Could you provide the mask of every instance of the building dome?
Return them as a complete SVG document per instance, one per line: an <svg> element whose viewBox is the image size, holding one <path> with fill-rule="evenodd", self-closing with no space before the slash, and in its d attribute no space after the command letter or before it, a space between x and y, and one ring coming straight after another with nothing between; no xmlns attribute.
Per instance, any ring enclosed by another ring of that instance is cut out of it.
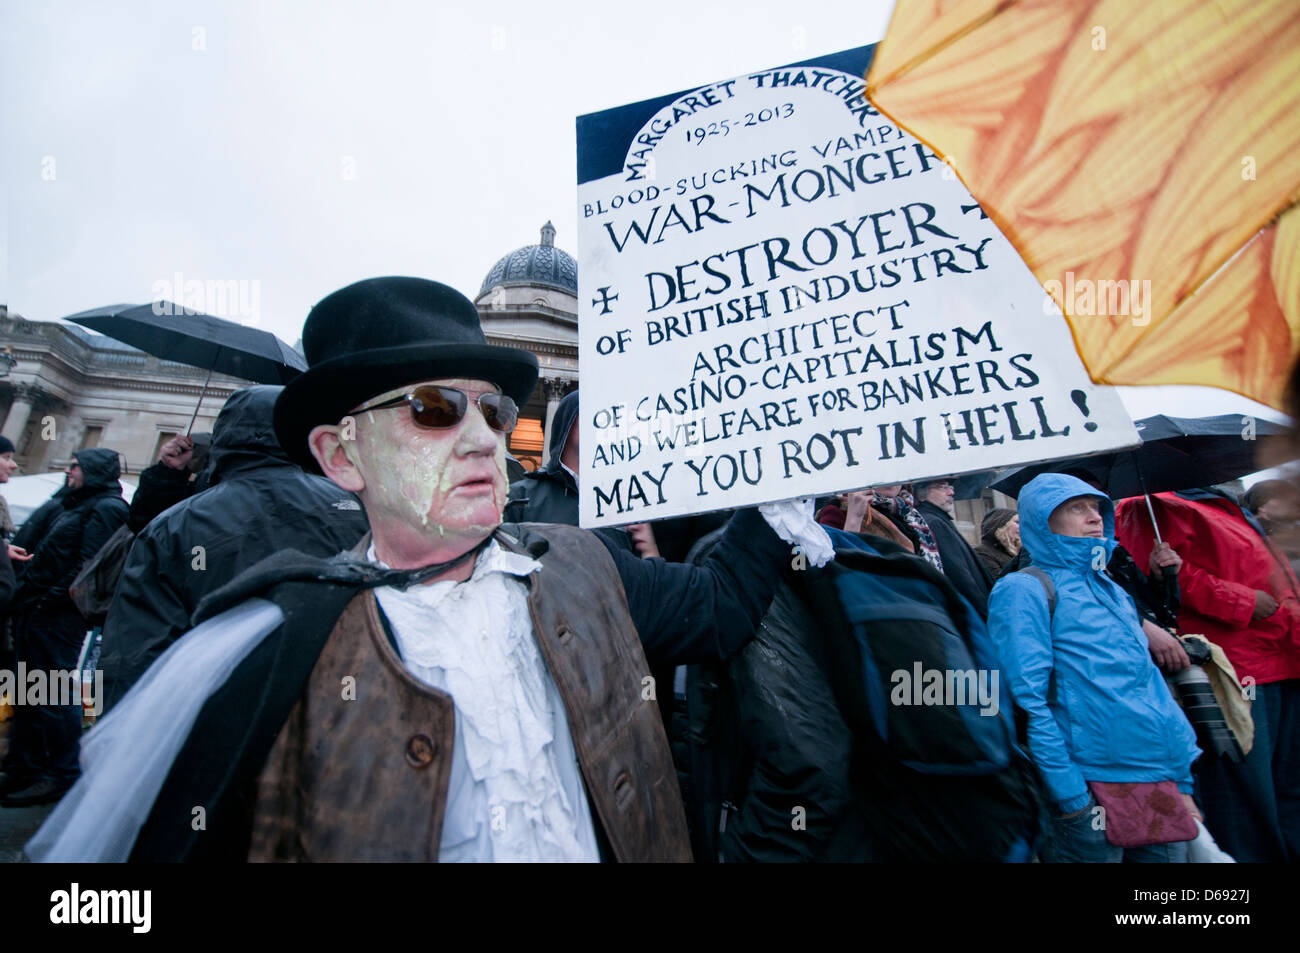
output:
<svg viewBox="0 0 1300 953"><path fill-rule="evenodd" d="M573 257L554 245L555 228L549 221L541 228L541 244L522 247L501 258L489 271L480 290L480 296L497 286L537 286L556 289L577 297L577 263Z"/></svg>

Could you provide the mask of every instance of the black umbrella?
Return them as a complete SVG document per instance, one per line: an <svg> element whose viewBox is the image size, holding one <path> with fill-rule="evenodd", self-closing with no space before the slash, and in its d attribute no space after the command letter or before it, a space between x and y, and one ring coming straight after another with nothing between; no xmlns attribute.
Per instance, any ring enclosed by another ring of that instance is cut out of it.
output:
<svg viewBox="0 0 1300 953"><path fill-rule="evenodd" d="M280 385L287 383L307 368L305 359L272 333L202 313L190 311L166 301L140 305L116 305L93 309L69 316L67 320L126 343L161 359L209 370L190 424L191 430L211 376L214 372L258 383Z"/></svg>
<svg viewBox="0 0 1300 953"><path fill-rule="evenodd" d="M984 489L1005 474L1009 473L1015 468L997 468L953 477L951 481L954 487L954 499L961 500L972 500L981 498Z"/></svg>
<svg viewBox="0 0 1300 953"><path fill-rule="evenodd" d="M1035 475L1072 469L1085 469L1111 498L1116 499L1223 483L1261 469L1256 457L1257 439L1285 432L1284 425L1236 413L1200 418L1180 418L1158 415L1134 422L1143 443L1136 448L1091 456L1058 459L1014 469L991 484L992 488L1015 497Z"/></svg>
<svg viewBox="0 0 1300 953"><path fill-rule="evenodd" d="M1111 499L1144 496L1157 543L1162 541L1149 493L1180 490L1226 482L1261 469L1256 459L1257 438L1283 433L1285 426L1236 413L1202 418L1180 418L1158 415L1134 422L1143 443L1136 448L1087 457L1066 458L1019 468L991 484L994 489L1018 497L1020 490L1038 474L1073 469L1084 469ZM1163 570L1167 607L1178 606L1178 587L1175 570L1168 566Z"/></svg>

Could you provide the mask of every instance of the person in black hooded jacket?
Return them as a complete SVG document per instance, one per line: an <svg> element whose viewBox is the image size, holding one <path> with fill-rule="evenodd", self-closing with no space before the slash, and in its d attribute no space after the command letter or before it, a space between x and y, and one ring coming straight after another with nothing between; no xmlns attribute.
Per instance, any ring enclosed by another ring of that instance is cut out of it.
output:
<svg viewBox="0 0 1300 953"><path fill-rule="evenodd" d="M209 488L166 510L140 532L132 548L104 626L101 662L105 675L105 708L114 705L164 650L191 628L190 618L201 599L264 558L286 548L324 557L352 547L369 528L358 498L324 478L303 472L280 447L272 426L273 407L282 387L251 386L235 392L225 403L215 425L209 461Z"/></svg>
<svg viewBox="0 0 1300 953"><path fill-rule="evenodd" d="M952 482L945 480L933 480L915 483L914 493L918 510L935 537L942 562L942 570L961 595L970 602L982 618L988 619L988 600L994 580L984 564L957 528L951 512L953 493Z"/></svg>
<svg viewBox="0 0 1300 953"><path fill-rule="evenodd" d="M579 522L579 502L577 480L579 461L578 426L579 398L576 389L561 400L554 415L546 465L511 485L504 516L505 522L544 522L577 526Z"/></svg>
<svg viewBox="0 0 1300 953"><path fill-rule="evenodd" d="M32 512L23 522L13 537L12 545L30 554L44 537L55 519L65 511L64 500L71 491L71 487L65 483L44 503Z"/></svg>
<svg viewBox="0 0 1300 953"><path fill-rule="evenodd" d="M525 474L524 478L511 484L503 518L507 522L522 523L533 522L579 526L579 504L577 475L579 471L579 430L577 425L579 409L578 391L575 390L562 399L553 418L548 463L541 469ZM633 553L638 551L626 529L605 527L596 530L597 534L611 543Z"/></svg>
<svg viewBox="0 0 1300 953"><path fill-rule="evenodd" d="M87 624L71 600L67 589L82 568L127 519L128 507L122 495L118 452L104 447L75 451L65 489L36 512L31 534L23 533L23 542L33 556L24 566L12 607L15 618L15 657L28 671L65 672L76 670ZM82 711L78 704L16 705L9 752L4 763L5 776L0 785L6 808L56 801L77 778Z"/></svg>

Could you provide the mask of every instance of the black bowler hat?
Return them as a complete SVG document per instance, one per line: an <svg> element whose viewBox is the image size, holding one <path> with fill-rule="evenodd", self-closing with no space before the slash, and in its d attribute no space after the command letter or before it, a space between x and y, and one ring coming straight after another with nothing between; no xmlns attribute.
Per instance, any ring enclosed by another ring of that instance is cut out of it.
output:
<svg viewBox="0 0 1300 953"><path fill-rule="evenodd" d="M274 426L279 443L294 461L310 472L320 472L307 444L308 433L317 425L334 424L371 397L407 384L442 378L460 378L490 381L522 407L530 396L538 375L538 359L526 350L487 344L475 306L463 295L442 283L410 277L384 277L359 281L327 296L310 311L303 330L303 348L309 369L287 385L275 404Z"/></svg>

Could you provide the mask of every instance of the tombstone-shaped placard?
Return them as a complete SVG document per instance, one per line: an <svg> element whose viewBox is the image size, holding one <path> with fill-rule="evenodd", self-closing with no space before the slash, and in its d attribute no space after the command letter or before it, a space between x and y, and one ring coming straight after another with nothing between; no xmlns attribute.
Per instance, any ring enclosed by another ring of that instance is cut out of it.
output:
<svg viewBox="0 0 1300 953"><path fill-rule="evenodd" d="M870 46L800 64L756 72L578 119L581 431L580 516L584 527L618 524L1095 452L1137 444L1136 433L1114 390L1092 384L1075 351L1068 326L1018 255L947 165L868 104L863 86Z"/></svg>

